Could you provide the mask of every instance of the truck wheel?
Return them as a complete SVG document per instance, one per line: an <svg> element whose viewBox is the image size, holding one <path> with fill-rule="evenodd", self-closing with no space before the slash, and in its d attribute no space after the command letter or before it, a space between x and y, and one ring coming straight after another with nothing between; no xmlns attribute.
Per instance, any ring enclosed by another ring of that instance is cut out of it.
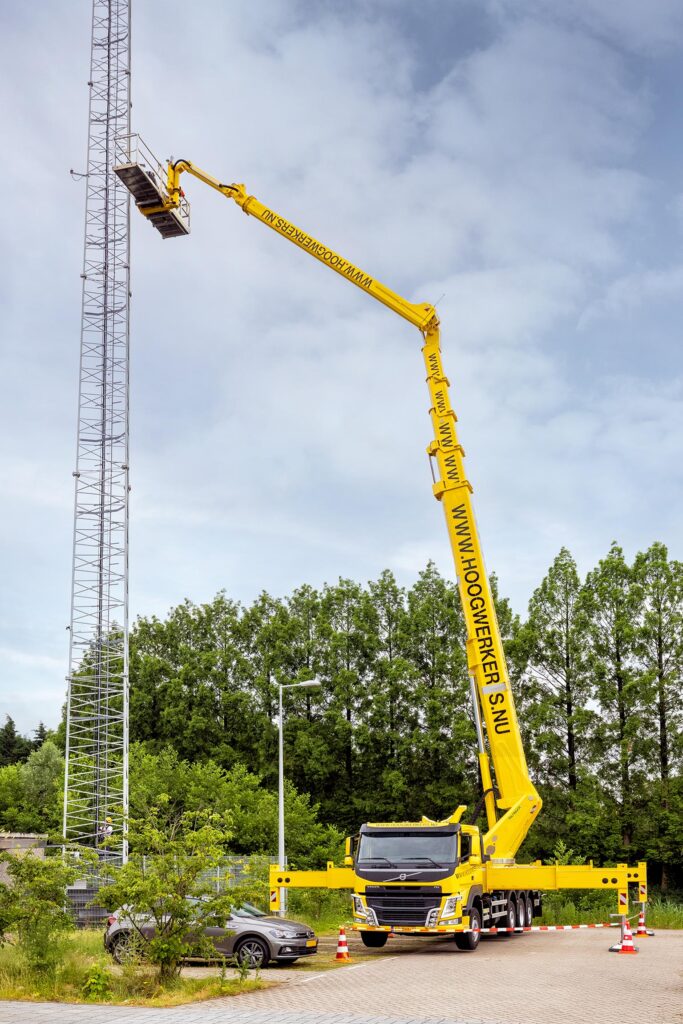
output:
<svg viewBox="0 0 683 1024"><path fill-rule="evenodd" d="M514 929L517 925L517 918L516 909L514 901L510 898L508 900L505 915L502 926L503 929ZM501 936L507 937L511 934L511 932L503 931Z"/></svg>
<svg viewBox="0 0 683 1024"><path fill-rule="evenodd" d="M527 926L531 927L533 923L533 902L531 896L527 894L526 901L526 906Z"/></svg>
<svg viewBox="0 0 683 1024"><path fill-rule="evenodd" d="M366 947L373 948L381 948L387 943L388 933L384 932L371 932L361 931L361 940Z"/></svg>
<svg viewBox="0 0 683 1024"><path fill-rule="evenodd" d="M527 907L525 895L524 893L520 893L518 897L517 906L517 926L523 928L531 922L527 918Z"/></svg>
<svg viewBox="0 0 683 1024"><path fill-rule="evenodd" d="M455 933L454 938L456 946L459 950L468 952L477 950L481 935L481 916L478 908L474 907L469 911L470 921L470 926L471 932Z"/></svg>

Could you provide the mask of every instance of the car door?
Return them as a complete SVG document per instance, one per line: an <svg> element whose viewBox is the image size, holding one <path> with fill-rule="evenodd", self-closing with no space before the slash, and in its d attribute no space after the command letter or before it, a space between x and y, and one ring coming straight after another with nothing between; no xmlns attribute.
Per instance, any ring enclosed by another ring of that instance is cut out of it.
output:
<svg viewBox="0 0 683 1024"><path fill-rule="evenodd" d="M236 919L230 918L226 921L224 926L210 926L205 929L205 934L211 941L215 947L218 954L222 956L231 956L233 952L236 935Z"/></svg>

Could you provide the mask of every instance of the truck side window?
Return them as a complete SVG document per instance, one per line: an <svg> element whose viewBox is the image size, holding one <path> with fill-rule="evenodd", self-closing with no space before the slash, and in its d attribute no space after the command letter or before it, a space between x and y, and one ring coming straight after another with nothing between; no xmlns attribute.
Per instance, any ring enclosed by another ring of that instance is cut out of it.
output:
<svg viewBox="0 0 683 1024"><path fill-rule="evenodd" d="M471 836L469 835L461 834L460 841L460 859L463 861L469 859L471 852Z"/></svg>

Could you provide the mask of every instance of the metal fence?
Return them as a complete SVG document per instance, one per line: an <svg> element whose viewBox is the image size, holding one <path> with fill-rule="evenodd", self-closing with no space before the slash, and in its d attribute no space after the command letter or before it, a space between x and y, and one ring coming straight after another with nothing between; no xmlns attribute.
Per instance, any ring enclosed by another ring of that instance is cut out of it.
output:
<svg viewBox="0 0 683 1024"><path fill-rule="evenodd" d="M77 928L102 926L109 915L109 911L97 904L97 895L100 888L109 882L111 877L107 872L107 867L112 864L111 860L89 871L71 887L67 889L70 909ZM200 878L202 882L208 883L218 894L253 879L261 878L266 879L268 866L277 862L277 857L255 856L230 856L223 859L214 870L204 873ZM142 857L143 872L151 866L154 858Z"/></svg>

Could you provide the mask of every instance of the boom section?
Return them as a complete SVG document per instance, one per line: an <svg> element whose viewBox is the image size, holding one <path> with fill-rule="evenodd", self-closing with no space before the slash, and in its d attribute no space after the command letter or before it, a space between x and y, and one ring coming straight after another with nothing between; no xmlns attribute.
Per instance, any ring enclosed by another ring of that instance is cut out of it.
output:
<svg viewBox="0 0 683 1024"><path fill-rule="evenodd" d="M366 272L256 199L242 184L225 184L184 158L167 165L167 196L157 189L158 205L137 201L142 213L150 219L181 207L185 197L180 185L181 174L188 173L234 201L241 209L418 328L424 337L423 353L431 402L430 415L435 437L426 450L439 468L433 494L442 504L455 565L467 632L467 662L476 700L475 715L478 724L483 715L497 789L494 802L488 758L480 738L479 762L484 786L489 830L483 838L483 855L497 859L513 857L541 807L541 801L529 777L492 593L486 571L471 498L472 490L464 469L464 451L457 437L457 417L451 405L448 380L442 367L438 316L433 305L410 303ZM506 813L496 821L496 807Z"/></svg>
<svg viewBox="0 0 683 1024"><path fill-rule="evenodd" d="M464 451L457 434L457 417L450 400L448 379L443 370L438 326L426 330L423 353L431 402L430 414L435 438L426 450L439 469L433 488L435 496L442 504L456 571L461 602L466 623L468 668L484 719L498 790L497 807L508 812L496 823L489 818L489 831L483 839L483 853L499 858L513 857L541 807L541 801L529 777L492 593L485 567L471 496L473 489L465 473ZM485 791L487 786L485 765L481 765Z"/></svg>
<svg viewBox="0 0 683 1024"><path fill-rule="evenodd" d="M168 190L172 201L178 201L181 195L180 174L187 172L236 202L246 214L253 217L313 257L423 331L436 319L436 312L433 306L426 304L417 305L409 302L364 271L247 193L244 184L224 184L187 160L180 160L168 165Z"/></svg>

